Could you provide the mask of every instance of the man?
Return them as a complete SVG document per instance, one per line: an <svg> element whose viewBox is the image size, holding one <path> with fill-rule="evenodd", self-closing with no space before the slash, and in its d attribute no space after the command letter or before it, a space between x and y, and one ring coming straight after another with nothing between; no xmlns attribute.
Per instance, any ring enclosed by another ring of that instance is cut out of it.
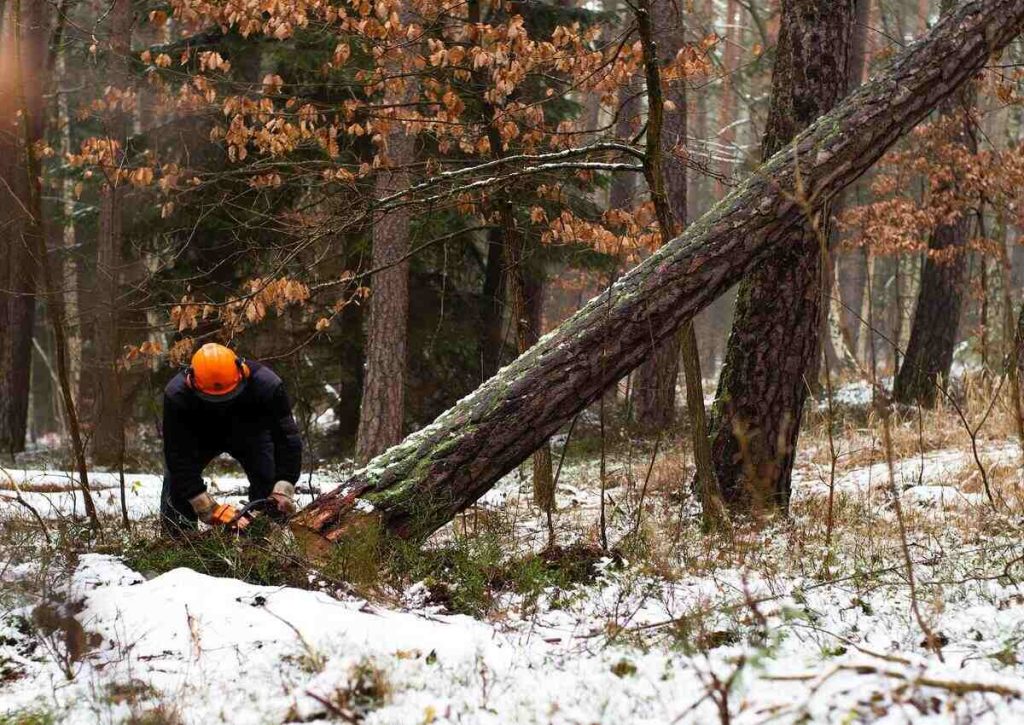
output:
<svg viewBox="0 0 1024 725"><path fill-rule="evenodd" d="M197 520L212 524L217 503L207 491L202 476L203 469L218 455L226 452L241 464L250 483L250 500L270 498L281 517L295 513L294 490L301 471L302 444L283 382L270 368L260 363L243 360L225 346L209 342L195 353L188 368L173 377L164 390L163 437L166 469L161 498L161 517L164 531L172 535L195 529Z"/></svg>

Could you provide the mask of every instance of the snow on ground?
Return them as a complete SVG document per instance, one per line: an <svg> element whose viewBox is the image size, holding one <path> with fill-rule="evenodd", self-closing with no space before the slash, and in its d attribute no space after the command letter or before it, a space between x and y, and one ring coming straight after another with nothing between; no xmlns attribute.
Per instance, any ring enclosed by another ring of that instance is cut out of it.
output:
<svg viewBox="0 0 1024 725"><path fill-rule="evenodd" d="M19 489L24 500L38 510L44 518L61 516L84 515L84 505L82 495L78 488L78 474L68 471L0 468L0 515L15 506L14 498ZM125 472L125 504L131 519L135 520L156 515L159 510L162 476L149 473ZM120 473L93 471L89 473L91 492L100 515L121 516ZM233 503L248 498L248 480L243 476L208 476L209 491L220 500ZM299 499L313 487L329 486L329 479L322 475L314 474L303 478L299 485Z"/></svg>
<svg viewBox="0 0 1024 725"><path fill-rule="evenodd" d="M36 601L6 602L0 613L0 723L17 722L28 713L49 713L55 721L69 724L139 722L158 707L174 711L183 723L286 723L338 718L338 710L353 709L368 723L721 723L720 707L728 708L731 723L799 722L972 723L1024 722L1024 668L1019 661L1024 634L1024 598L1011 563L1021 555L1015 536L967 541L953 528L940 538L915 542L918 576L941 585L941 602L925 601L926 616L945 643L942 662L925 649L921 628L912 616L904 572L875 550L843 555L829 578L817 571L738 569L725 565L668 580L637 566L604 561L596 582L544 594L534 609L507 592L501 615L485 621L446 613L425 603L416 586L389 607L344 595L251 584L178 568L148 580L112 556L85 554L53 596L96 641L66 679L59 646L28 633L20 618L31 618ZM968 451L955 448L896 462L897 487L925 511L980 505L980 494L954 484L973 463ZM26 498L46 516L70 513L76 495L46 488L68 488L69 474L10 470ZM591 516L597 495L579 482L596 479L591 461L566 466L558 493L564 515ZM842 472L835 487L849 496L870 496L888 486L888 468L877 464ZM136 519L154 514L159 498L159 476L127 475L130 513ZM803 459L793 480L796 500L827 494L827 472ZM514 506L526 487L513 472L482 500L490 508ZM98 473L92 476L103 510L119 513L118 476ZM0 564L0 579L6 589L39 574L35 564ZM983 452L986 463L1017 460L1016 446L989 443ZM20 514L9 486L0 489L0 520ZM215 490L244 497L244 479L220 477ZM764 540L764 557L787 560L786 540ZM532 534L543 528L529 515L521 526Z"/></svg>
<svg viewBox="0 0 1024 725"><path fill-rule="evenodd" d="M951 640L944 664L924 655L898 581L865 598L838 586L803 588L801 581L754 582L728 571L716 578L665 583L629 572L612 571L563 609L547 609L535 619L485 623L462 616L440 616L427 610L393 611L310 591L263 587L177 569L148 581L111 557L86 554L71 579L68 597L82 607L76 619L103 638L68 682L54 662L11 653L10 643L1 650L25 672L0 690L0 712L50 711L65 723L119 722L161 703L175 705L185 723L305 722L332 712L322 702L336 700L367 667L380 672L389 692L366 717L368 723L467 722L480 723L705 723L719 720L715 703L707 693L714 676L723 681L738 672L730 700L733 722L951 722L955 716L975 722L1010 722L1024 719L1024 702L990 693L951 697L946 689L921 684L950 682L957 688L1024 689L1019 666L1010 663L1024 633L1024 610L1018 588L988 583L973 587L937 627ZM638 630L700 607L711 609L709 629L720 641L708 656L690 655L668 646L638 647L607 642L611 615L621 628ZM718 630L729 618L713 615L747 599L770 599L752 609L768 626ZM113 696L134 687L142 694L134 703ZM21 641L8 633L3 642Z"/></svg>
<svg viewBox="0 0 1024 725"><path fill-rule="evenodd" d="M981 474L969 448L963 447L926 452L916 457L900 459L894 462L893 472L896 485L903 499L925 505L935 505L940 508L980 506L986 504L986 497L982 491ZM847 495L872 499L888 497L890 488L888 465L882 462L837 472L834 484L836 491ZM828 496L830 475L828 466L815 466L803 460L794 470L794 501ZM984 442L978 448L987 475L990 468L1002 464L1016 465L1020 458L1020 448L1015 442Z"/></svg>

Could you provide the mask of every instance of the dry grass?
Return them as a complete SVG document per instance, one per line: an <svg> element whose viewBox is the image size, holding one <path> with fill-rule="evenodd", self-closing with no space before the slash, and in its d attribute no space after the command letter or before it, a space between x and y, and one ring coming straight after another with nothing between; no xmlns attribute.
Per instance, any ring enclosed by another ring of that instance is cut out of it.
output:
<svg viewBox="0 0 1024 725"><path fill-rule="evenodd" d="M981 441L1011 442L1016 440L1016 426L1009 386L996 380L978 377L966 379L952 394L952 400L941 396L934 409L907 408L895 410L891 418L893 453L896 459L907 458L938 450L970 446L972 430ZM885 455L881 445L881 423L878 413L869 407L861 410L840 410L834 423L836 437L841 446L841 466L847 469L884 462ZM823 410L808 411L800 445L810 463L828 465L827 427L830 421Z"/></svg>

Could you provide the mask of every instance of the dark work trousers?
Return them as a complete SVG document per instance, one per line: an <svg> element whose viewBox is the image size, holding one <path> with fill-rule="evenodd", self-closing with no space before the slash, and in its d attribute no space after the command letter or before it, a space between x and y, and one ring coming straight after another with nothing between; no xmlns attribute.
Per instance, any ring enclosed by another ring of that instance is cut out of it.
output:
<svg viewBox="0 0 1024 725"><path fill-rule="evenodd" d="M245 440L232 443L226 446L200 450L197 454L201 467L205 468L212 460L222 453L226 453L240 463L249 481L249 500L264 499L271 494L274 484L275 469L274 444L269 430L246 436ZM197 529L197 517L188 500L177 491L165 468L161 497L160 513L163 530L171 536Z"/></svg>

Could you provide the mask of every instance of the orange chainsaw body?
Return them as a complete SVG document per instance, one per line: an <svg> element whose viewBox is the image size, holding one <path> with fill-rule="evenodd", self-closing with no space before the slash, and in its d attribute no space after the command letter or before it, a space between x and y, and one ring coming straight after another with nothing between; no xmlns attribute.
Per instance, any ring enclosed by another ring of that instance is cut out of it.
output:
<svg viewBox="0 0 1024 725"><path fill-rule="evenodd" d="M252 518L247 512L241 512L235 507L229 504L219 504L214 509L212 513L210 522L212 526L223 526L240 531L245 530L251 522Z"/></svg>

